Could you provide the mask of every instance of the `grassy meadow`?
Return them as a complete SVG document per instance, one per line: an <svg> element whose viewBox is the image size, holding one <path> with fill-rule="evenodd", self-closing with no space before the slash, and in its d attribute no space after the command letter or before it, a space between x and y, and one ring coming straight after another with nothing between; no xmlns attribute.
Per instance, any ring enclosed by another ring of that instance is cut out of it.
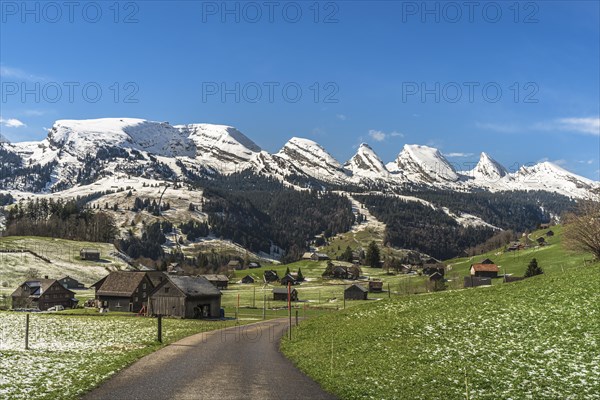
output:
<svg viewBox="0 0 600 400"><path fill-rule="evenodd" d="M494 286L402 297L361 305L305 321L295 330L292 341L282 340L281 350L303 371L323 385L325 389L344 399L576 399L600 399L600 264L585 266L580 264L518 282Z"/></svg>

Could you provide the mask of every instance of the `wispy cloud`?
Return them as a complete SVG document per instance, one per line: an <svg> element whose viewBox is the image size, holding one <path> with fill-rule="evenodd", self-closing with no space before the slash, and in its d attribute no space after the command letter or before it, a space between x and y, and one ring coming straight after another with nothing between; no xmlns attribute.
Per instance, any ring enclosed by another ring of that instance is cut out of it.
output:
<svg viewBox="0 0 600 400"><path fill-rule="evenodd" d="M474 153L469 153L455 152L451 152L453 153L449 153L443 154L447 157L470 157L474 155Z"/></svg>
<svg viewBox="0 0 600 400"><path fill-rule="evenodd" d="M600 118L596 117L572 117L568 118L561 118L544 121L540 121L530 124L522 124L484 123L476 122L475 125L478 128L503 133L534 132L548 132L552 131L561 132L567 132L590 135L600 136Z"/></svg>
<svg viewBox="0 0 600 400"><path fill-rule="evenodd" d="M7 66L3 65L0 65L0 78L5 79L13 79L31 81L44 81L49 80L45 77L30 73L21 69Z"/></svg>
<svg viewBox="0 0 600 400"><path fill-rule="evenodd" d="M589 134L593 135L600 136L600 118L563 118L558 120L559 124L561 124L563 130L572 131L585 134Z"/></svg>
<svg viewBox="0 0 600 400"><path fill-rule="evenodd" d="M347 116L344 114L336 114L336 118L342 121L343 121L347 120Z"/></svg>
<svg viewBox="0 0 600 400"><path fill-rule="evenodd" d="M26 124L19 120L14 118L11 118L5 119L0 116L0 125L1 125L8 128L15 128L26 127Z"/></svg>
<svg viewBox="0 0 600 400"><path fill-rule="evenodd" d="M383 132L383 131L371 129L370 131L369 129L368 135L374 140L380 142L386 140L387 138L394 137L405 137L402 133L395 131L388 133Z"/></svg>

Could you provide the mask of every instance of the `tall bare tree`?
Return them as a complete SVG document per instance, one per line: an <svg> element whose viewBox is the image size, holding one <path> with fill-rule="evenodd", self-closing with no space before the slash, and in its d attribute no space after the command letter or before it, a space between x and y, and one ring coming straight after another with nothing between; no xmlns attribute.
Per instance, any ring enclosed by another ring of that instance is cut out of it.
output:
<svg viewBox="0 0 600 400"><path fill-rule="evenodd" d="M588 202L582 202L575 213L567 214L564 219L565 223L564 240L565 247L572 250L591 252L596 259L600 259L600 202L586 201Z"/></svg>

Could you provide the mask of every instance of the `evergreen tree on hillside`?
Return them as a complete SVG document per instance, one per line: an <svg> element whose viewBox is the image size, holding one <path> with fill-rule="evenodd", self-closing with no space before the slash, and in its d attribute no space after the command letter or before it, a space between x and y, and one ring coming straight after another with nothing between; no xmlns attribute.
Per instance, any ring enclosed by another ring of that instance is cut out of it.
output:
<svg viewBox="0 0 600 400"><path fill-rule="evenodd" d="M372 241L369 245L366 254L366 264L373 268L377 268L380 267L381 256L380 255L380 250L375 241Z"/></svg>
<svg viewBox="0 0 600 400"><path fill-rule="evenodd" d="M349 247L348 245L340 257L340 260L350 262L352 262L353 258L353 253L351 248Z"/></svg>
<svg viewBox="0 0 600 400"><path fill-rule="evenodd" d="M298 270L297 277L297 281L299 282L303 282L305 279L300 268Z"/></svg>
<svg viewBox="0 0 600 400"><path fill-rule="evenodd" d="M290 274L290 270L288 266L287 268L285 274L286 275Z"/></svg>
<svg viewBox="0 0 600 400"><path fill-rule="evenodd" d="M528 265L525 275L526 278L531 277L537 275L543 274L543 272L542 268L538 266L537 259L533 258Z"/></svg>

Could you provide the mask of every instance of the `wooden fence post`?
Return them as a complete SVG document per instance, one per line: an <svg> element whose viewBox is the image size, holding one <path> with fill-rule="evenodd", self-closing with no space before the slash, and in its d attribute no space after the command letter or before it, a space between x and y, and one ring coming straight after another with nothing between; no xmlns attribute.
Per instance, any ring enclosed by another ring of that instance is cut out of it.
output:
<svg viewBox="0 0 600 400"><path fill-rule="evenodd" d="M26 318L25 335L25 349L28 350L29 350L29 335L30 317L30 313L26 314Z"/></svg>
<svg viewBox="0 0 600 400"><path fill-rule="evenodd" d="M157 325L157 339L159 343L162 343L162 315L160 314L158 314L157 319L158 324Z"/></svg>
<svg viewBox="0 0 600 400"><path fill-rule="evenodd" d="M295 314L295 318L296 326L298 326L298 311L296 308Z"/></svg>

